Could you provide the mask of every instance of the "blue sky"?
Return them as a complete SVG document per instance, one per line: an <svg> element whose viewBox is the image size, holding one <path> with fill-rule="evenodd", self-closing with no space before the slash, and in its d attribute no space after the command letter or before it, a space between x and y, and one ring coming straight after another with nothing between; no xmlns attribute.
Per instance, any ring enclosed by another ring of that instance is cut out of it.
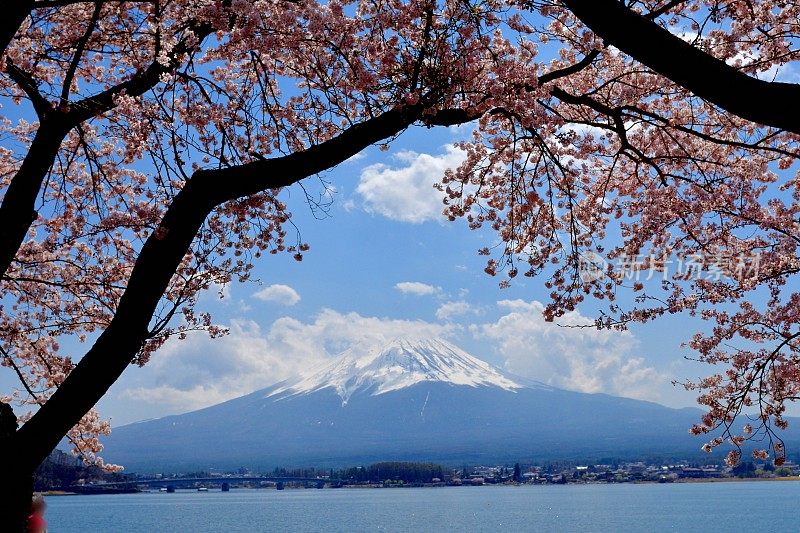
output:
<svg viewBox="0 0 800 533"><path fill-rule="evenodd" d="M199 333L184 341L171 341L143 368L130 367L98 407L115 425L196 409L256 390L311 368L350 346L373 347L399 336L444 336L473 354L508 371L564 388L648 399L674 406L692 405L694 396L671 384L671 380L708 374L708 368L682 359L691 353L680 347L694 323L674 317L624 333L560 327L543 321L539 312L548 295L540 279L517 278L510 289L499 289L498 280L484 274L485 258L477 255L477 249L493 243L492 233L469 230L463 221L449 222L442 217L439 193L431 187L445 169L458 163L460 155L450 144L469 133L463 129L409 130L385 152L373 148L324 175L336 190L327 215L311 210L299 186L283 192L304 241L312 246L301 263L286 255L264 257L256 265L253 282L226 287L221 300L213 290L201 298L201 307L211 310L216 322L231 327L231 335L214 341ZM562 323L582 324L598 314L599 304L590 301ZM305 187L313 192L322 188L310 179Z"/></svg>
<svg viewBox="0 0 800 533"><path fill-rule="evenodd" d="M212 312L215 322L230 327L230 335L213 340L201 333L167 343L144 368L130 366L97 407L116 426L144 419L191 411L245 394L314 368L352 345L366 350L401 336L444 337L476 356L509 372L567 389L645 399L676 407L693 406L695 395L671 384L673 380L693 379L713 373L711 367L684 359L694 354L680 345L705 324L685 316L665 317L654 323L634 326L628 333L561 326L589 324L604 305L590 300L557 324L543 322L541 310L549 295L542 279L517 277L509 289L499 289L499 280L484 274L485 259L476 252L497 238L489 231L470 231L464 221L448 222L441 214L441 196L431 187L447 168L459 164L460 154L451 144L469 134L469 128L413 128L392 143L388 152L373 147L322 176L336 189L328 213L311 210L300 187L294 186L283 192L303 241L312 245L302 262L295 262L289 254L262 257L255 266L252 282L224 287L222 300L214 290L202 296L199 307ZM12 370L0 366L0 392L19 386ZM797 71L790 65L774 74L786 81L797 81ZM63 345L77 358L88 349L65 341ZM323 189L315 179L303 183L313 193ZM8 117L31 116L9 106ZM548 57L547 47L542 47L542 60Z"/></svg>
<svg viewBox="0 0 800 533"><path fill-rule="evenodd" d="M475 355L507 371L564 388L646 399L677 407L695 405L693 394L671 384L673 380L695 379L713 372L708 366L684 359L695 355L680 345L705 324L686 316L667 316L654 323L634 326L628 333L562 327L542 320L539 310L549 296L542 279L516 278L509 289L498 288L499 279L484 274L485 260L476 250L493 243L496 237L488 231L470 231L462 220L450 224L441 215L441 198L431 185L440 179L444 169L458 164L460 155L451 144L469 134L469 128L413 128L394 141L386 152L373 147L322 176L336 189L328 214L312 211L298 186L283 192L303 240L312 246L300 264L287 255L262 257L253 274L261 283L233 284L220 301L213 292L204 296L200 306L211 310L216 322L230 327L231 335L214 341L199 333L182 342L169 342L144 369L130 367L99 406L114 425L200 408L262 388L312 368L354 344L366 349L398 336L443 336ZM586 325L604 307L591 299L561 323ZM788 67L773 74L793 82L796 72ZM314 193L322 190L318 182L306 179L305 186ZM621 293L623 304L631 296Z"/></svg>
<svg viewBox="0 0 800 533"><path fill-rule="evenodd" d="M470 231L462 220L450 224L441 215L441 197L432 187L447 167L457 165L461 157L451 144L469 134L469 128L410 129L385 152L373 147L323 176L336 190L328 214L312 211L298 185L282 193L304 241L312 246L300 264L287 255L263 257L255 266L254 277L260 281L226 287L221 301L213 291L202 297L200 307L211 311L216 322L230 327L231 335L214 341L199 333L182 342L170 341L144 368L130 367L99 405L102 415L111 417L113 425L192 410L262 388L311 368L354 344L367 349L398 336L443 336L475 355L508 371L564 388L648 399L676 407L693 405L695 397L670 382L710 374L711 368L683 359L693 354L680 346L702 324L686 317L666 317L653 324L638 325L626 333L560 327L543 321L539 310L548 297L542 279L517 278L509 289L498 288L499 279L484 274L485 258L477 255L477 250L494 242L495 236L487 231ZM590 300L561 322L584 325L598 314L601 304ZM0 391L17 386L12 370L0 367ZM64 344L77 359L88 347ZM314 180L305 180L308 191L319 192L322 187ZM543 45L540 56L545 61L553 51ZM9 107L10 118L22 109ZM778 72L787 79L797 73Z"/></svg>

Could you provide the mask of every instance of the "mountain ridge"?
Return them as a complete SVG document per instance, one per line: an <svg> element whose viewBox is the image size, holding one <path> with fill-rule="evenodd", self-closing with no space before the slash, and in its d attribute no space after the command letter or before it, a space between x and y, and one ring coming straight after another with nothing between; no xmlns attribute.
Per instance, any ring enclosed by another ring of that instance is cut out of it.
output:
<svg viewBox="0 0 800 533"><path fill-rule="evenodd" d="M312 392L333 387L345 405L353 393L364 391L377 395L408 387L420 382L442 382L470 386L493 386L512 391L524 387L491 365L469 354L446 340L438 338L413 340L408 338L397 338L378 349L369 351L365 354L353 353L352 349L344 352L320 369L294 379L270 393L270 396L284 397Z"/></svg>
<svg viewBox="0 0 800 533"><path fill-rule="evenodd" d="M450 464L561 460L661 457L679 459L715 460L699 451L704 439L690 436L687 429L699 419L701 411L695 408L674 409L647 401L562 390L534 382L529 386L450 344L413 344L395 342L374 353L344 354L321 369L204 409L116 428L105 442L104 459L141 472L247 467L264 470L279 466L339 467L383 460L421 460ZM786 439L800 443L800 434L792 425ZM440 357L444 354L452 358L447 365Z"/></svg>

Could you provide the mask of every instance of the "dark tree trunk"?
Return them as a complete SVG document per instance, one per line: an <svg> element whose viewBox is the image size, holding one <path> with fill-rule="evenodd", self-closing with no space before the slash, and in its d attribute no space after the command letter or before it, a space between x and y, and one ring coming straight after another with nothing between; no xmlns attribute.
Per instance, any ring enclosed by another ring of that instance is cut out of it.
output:
<svg viewBox="0 0 800 533"><path fill-rule="evenodd" d="M9 467L0 467L0 482L4 487L0 493L0 504L8 502L7 511L0 512L0 526L25 520L30 509L33 472L64 436L96 403L125 370L148 337L148 324L171 279L208 214L224 202L270 189L278 189L330 168L375 143L393 136L419 119L424 108L419 105L399 107L351 127L332 139L292 155L254 162L230 168L198 171L175 197L162 219L159 230L148 237L137 259L112 321L55 392L19 430L10 408L6 406L11 422L6 439L0 438L0 460Z"/></svg>
<svg viewBox="0 0 800 533"><path fill-rule="evenodd" d="M3 5L3 16L0 20L0 54L4 53L15 34L30 13L34 4L34 0L10 0L7 5Z"/></svg>
<svg viewBox="0 0 800 533"><path fill-rule="evenodd" d="M29 514L32 500L33 486L33 477L31 472L25 472L24 468L20 468L20 463L10 450L10 443L17 429L17 420L10 405L0 402L0 457L2 461L0 468L0 531L12 533L27 531L27 518Z"/></svg>
<svg viewBox="0 0 800 533"><path fill-rule="evenodd" d="M33 478L30 473L18 472L12 464L7 467L2 467L0 494L0 524L2 524L2 531L10 533L23 532L27 531L27 518L30 512L33 490Z"/></svg>
<svg viewBox="0 0 800 533"><path fill-rule="evenodd" d="M5 191L0 210L0 279L5 275L33 223L38 215L35 209L36 201L43 182L47 176L61 144L69 129L68 124L62 119L50 119L41 124L21 166Z"/></svg>
<svg viewBox="0 0 800 533"><path fill-rule="evenodd" d="M20 429L13 438L11 456L18 456L17 462L32 473L66 434L101 398L129 365L148 337L148 325L159 302L207 215L224 202L270 189L279 189L330 168L375 143L395 135L420 118L424 107L420 105L399 107L349 128L337 136L302 152L267 160L259 160L235 167L198 171L175 197L163 217L158 231L149 236L140 252L111 322L54 393Z"/></svg>

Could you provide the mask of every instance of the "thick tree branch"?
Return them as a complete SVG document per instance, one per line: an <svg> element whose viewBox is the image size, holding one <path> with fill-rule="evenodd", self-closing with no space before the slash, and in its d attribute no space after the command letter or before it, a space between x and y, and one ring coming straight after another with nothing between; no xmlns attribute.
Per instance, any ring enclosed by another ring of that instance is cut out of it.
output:
<svg viewBox="0 0 800 533"><path fill-rule="evenodd" d="M95 30L99 20L103 2L97 1L91 18L84 34L77 44L72 60L64 77L63 85L60 100L62 105L67 105L72 86L73 80L87 44Z"/></svg>
<svg viewBox="0 0 800 533"><path fill-rule="evenodd" d="M44 178L48 173L61 144L69 129L61 114L53 113L49 117L42 121L19 169L7 187L0 209L0 279L4 276L32 224L38 215L35 209L35 202Z"/></svg>
<svg viewBox="0 0 800 533"><path fill-rule="evenodd" d="M61 7L77 4L94 2L104 4L114 3L119 4L124 2L127 3L153 3L155 0L36 0L33 6L34 9Z"/></svg>
<svg viewBox="0 0 800 533"><path fill-rule="evenodd" d="M147 68L135 74L129 79L106 90L70 105L69 113L69 120L77 124L113 109L115 105L114 101L116 97L122 94L134 97L141 96L158 84L162 75L173 71L177 69L184 57L199 45L210 35L215 32L217 28L208 23L192 23L189 27L194 37L195 45L190 45L188 40L184 39L177 43L168 54L169 59L165 65L155 59Z"/></svg>
<svg viewBox="0 0 800 533"><path fill-rule="evenodd" d="M709 102L735 115L747 120L800 134L800 107L794 104L800 100L800 86L794 84L764 81L747 75L679 38L652 21L636 13L617 0L562 0L564 5L608 45L612 45L648 67Z"/></svg>
<svg viewBox="0 0 800 533"><path fill-rule="evenodd" d="M22 25L34 6L34 0L5 0L4 5L3 15L0 19L0 55L3 54L18 30Z"/></svg>
<svg viewBox="0 0 800 533"><path fill-rule="evenodd" d="M429 116L424 119L425 124L429 126L454 125L461 124L478 119L483 113L459 109L442 110L433 115ZM563 68L554 70L543 74L537 78L537 87L553 81L563 78L581 71L591 65L594 60L600 55L600 51L596 50L592 50L582 59L576 63ZM528 91L534 90L535 86L531 84L526 84L522 89ZM496 111L489 111L490 114Z"/></svg>
<svg viewBox="0 0 800 533"><path fill-rule="evenodd" d="M49 112L49 104L39 94L34 80L25 76L24 72L10 65L9 73L28 95L41 120L39 129L18 172L11 181L0 206L0 280L4 277L37 214L35 210L35 202L43 182L57 154L63 140L70 130L85 121L100 115L114 108L116 97L123 93L136 98L157 85L162 74L173 71L193 48L185 38L170 51L168 64L163 64L154 59L149 67L124 82L69 106L65 111ZM216 30L210 23L189 23L195 42L200 43ZM87 30L87 36L92 30L99 12L97 7ZM82 53L79 46L76 57ZM65 89L69 86L65 80ZM62 104L65 98L62 93Z"/></svg>
<svg viewBox="0 0 800 533"><path fill-rule="evenodd" d="M12 450L25 451L16 455L29 468L34 469L58 443L63 436L90 410L129 365L148 337L148 325L170 281L207 216L219 205L229 200L266 190L284 187L334 166L373 144L392 137L421 118L423 107L418 105L399 107L350 128L334 138L301 152L278 158L260 160L229 168L198 171L175 198L165 214L159 228L147 239L135 264L126 289L110 324L53 395L15 435Z"/></svg>
<svg viewBox="0 0 800 533"><path fill-rule="evenodd" d="M6 59L6 72L11 79L18 85L30 100L39 120L44 120L46 115L52 110L51 104L42 95L39 90L37 83L31 75L15 65L10 59Z"/></svg>

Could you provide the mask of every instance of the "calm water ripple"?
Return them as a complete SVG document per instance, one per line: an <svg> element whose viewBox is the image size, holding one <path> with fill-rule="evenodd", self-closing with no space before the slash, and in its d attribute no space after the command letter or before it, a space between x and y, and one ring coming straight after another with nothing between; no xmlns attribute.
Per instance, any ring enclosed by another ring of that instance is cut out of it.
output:
<svg viewBox="0 0 800 533"><path fill-rule="evenodd" d="M207 492L148 493L129 495L49 497L47 515L50 533L87 532L251 532L257 531L334 532L388 531L394 532L483 531L612 531L616 532L703 531L729 532L745 528L757 531L781 532L800 531L796 510L800 495L800 482L743 482L739 483L718 483L625 485L505 486L381 489L233 490L227 493L211 491Z"/></svg>

